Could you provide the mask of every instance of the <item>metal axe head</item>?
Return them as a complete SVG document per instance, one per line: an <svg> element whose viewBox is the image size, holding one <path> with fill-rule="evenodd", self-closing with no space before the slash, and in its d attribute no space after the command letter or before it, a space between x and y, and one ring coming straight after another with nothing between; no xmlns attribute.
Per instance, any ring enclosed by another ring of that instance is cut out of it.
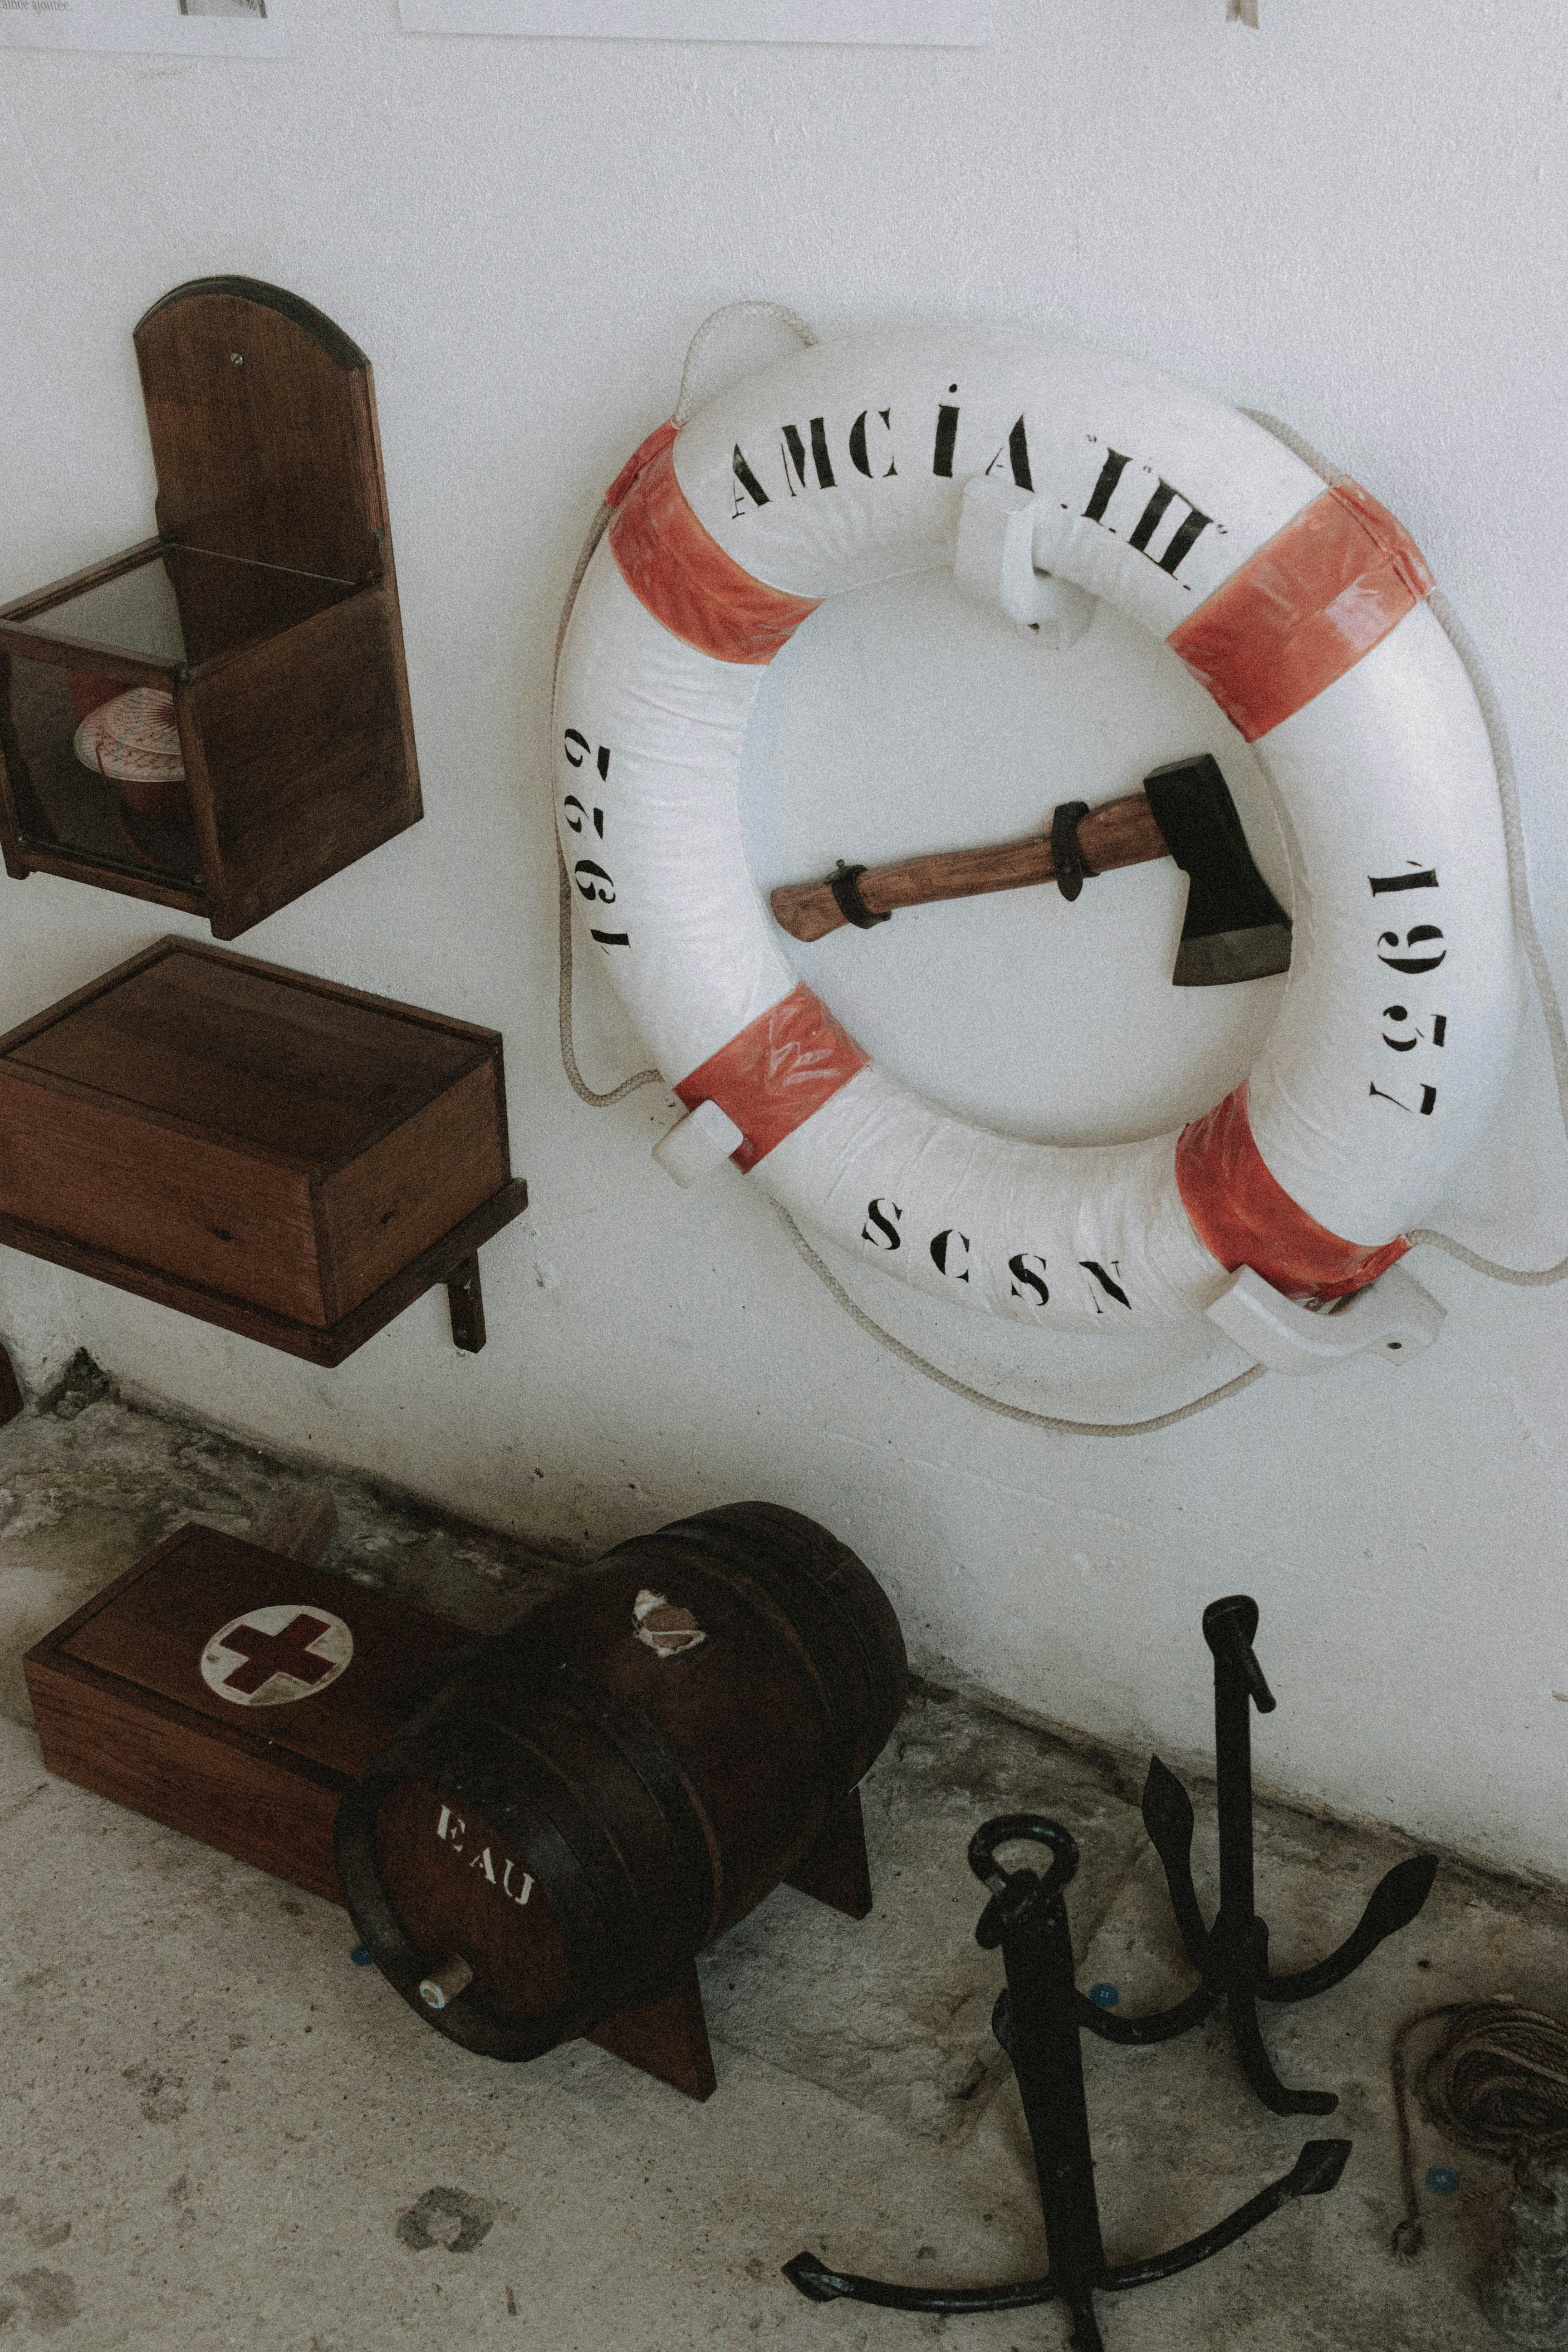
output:
<svg viewBox="0 0 1568 2352"><path fill-rule="evenodd" d="M1224 776L1213 756L1206 754L1165 764L1144 778L1144 789L1158 828L1175 863L1189 876L1189 890L1181 941L1173 973L1173 985L1202 986L1248 981L1288 971L1290 961L1290 923L1256 866Z"/></svg>

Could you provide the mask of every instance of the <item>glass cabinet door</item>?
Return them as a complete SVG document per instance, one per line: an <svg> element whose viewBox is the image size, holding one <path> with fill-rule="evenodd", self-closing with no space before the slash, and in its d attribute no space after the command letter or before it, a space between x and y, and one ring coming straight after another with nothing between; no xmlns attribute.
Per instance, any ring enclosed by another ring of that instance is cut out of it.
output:
<svg viewBox="0 0 1568 2352"><path fill-rule="evenodd" d="M62 850L117 870L140 873L195 890L201 886L200 859L175 724L174 695L167 686L131 685L94 670L87 655L79 666L26 657L0 652L0 735L22 845Z"/></svg>

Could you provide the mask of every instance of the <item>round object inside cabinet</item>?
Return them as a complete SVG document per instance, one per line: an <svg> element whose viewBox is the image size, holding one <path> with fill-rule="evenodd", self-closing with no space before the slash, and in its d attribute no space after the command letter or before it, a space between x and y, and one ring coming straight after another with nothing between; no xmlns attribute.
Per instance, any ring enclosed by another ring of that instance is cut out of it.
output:
<svg viewBox="0 0 1568 2352"><path fill-rule="evenodd" d="M84 714L72 745L80 763L113 782L131 809L163 823L190 823L191 808L185 787L185 772L173 695L157 688L139 686L92 707ZM89 692L100 682L86 680Z"/></svg>
<svg viewBox="0 0 1568 2352"><path fill-rule="evenodd" d="M500 1636L475 1644L431 1702L342 1800L335 1833L338 1872L347 1906L376 1964L424 2021L476 2053L525 2060L669 1991L699 1952L744 1916L801 1863L883 1747L904 1706L908 1664L896 1615L879 1585L856 1556L812 1520L781 1507L753 1501L708 1511L627 1542Z"/></svg>

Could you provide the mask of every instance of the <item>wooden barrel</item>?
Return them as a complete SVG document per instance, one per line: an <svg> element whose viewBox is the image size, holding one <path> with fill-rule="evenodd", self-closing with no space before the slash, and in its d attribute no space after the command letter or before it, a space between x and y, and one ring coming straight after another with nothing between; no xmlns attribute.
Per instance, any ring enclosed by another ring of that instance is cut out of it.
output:
<svg viewBox="0 0 1568 2352"><path fill-rule="evenodd" d="M463 1659L435 1697L342 1799L334 1836L342 1895L365 1944L387 1978L426 2021L470 2050L525 2060L671 1990L697 1953L742 1917L799 1864L885 1744L905 1704L907 1664L899 1623L885 1594L858 1557L806 1517L752 1501L704 1512L616 1547L592 1570Z"/></svg>

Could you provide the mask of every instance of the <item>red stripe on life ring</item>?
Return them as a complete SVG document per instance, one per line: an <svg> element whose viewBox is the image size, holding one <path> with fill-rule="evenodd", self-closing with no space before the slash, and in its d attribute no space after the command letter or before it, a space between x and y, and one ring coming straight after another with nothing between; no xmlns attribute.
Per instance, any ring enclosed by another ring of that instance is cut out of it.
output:
<svg viewBox="0 0 1568 2352"><path fill-rule="evenodd" d="M1229 1272L1248 1265L1284 1295L1297 1301L1336 1298L1367 1286L1407 1251L1410 1244L1401 1236L1384 1245L1363 1246L1344 1240L1319 1223L1290 1197L1265 1164L1251 1131L1246 1081L1210 1112L1184 1129L1176 1146L1175 1172L1184 1205L1200 1240Z"/></svg>
<svg viewBox="0 0 1568 2352"><path fill-rule="evenodd" d="M742 1130L745 1140L731 1156L734 1165L748 1172L868 1063L869 1057L809 989L802 984L751 1023L674 1088L688 1109L710 1099Z"/></svg>
<svg viewBox="0 0 1568 2352"><path fill-rule="evenodd" d="M615 509L623 503L638 475L653 457L673 444L679 431L677 424L671 418L660 425L638 446L605 494L605 504Z"/></svg>
<svg viewBox="0 0 1568 2352"><path fill-rule="evenodd" d="M1324 490L1173 631L1166 641L1204 685L1248 742L1264 736L1344 676L1431 592L1436 583L1419 550L1397 520L1355 483L1344 478Z"/></svg>
<svg viewBox="0 0 1568 2352"><path fill-rule="evenodd" d="M676 476L671 450L676 428L667 424L645 442L611 490L610 502L616 509L608 532L616 562L631 592L666 629L694 648L721 661L758 667L770 662L822 600L797 597L768 586L750 575L722 550L692 511Z"/></svg>

